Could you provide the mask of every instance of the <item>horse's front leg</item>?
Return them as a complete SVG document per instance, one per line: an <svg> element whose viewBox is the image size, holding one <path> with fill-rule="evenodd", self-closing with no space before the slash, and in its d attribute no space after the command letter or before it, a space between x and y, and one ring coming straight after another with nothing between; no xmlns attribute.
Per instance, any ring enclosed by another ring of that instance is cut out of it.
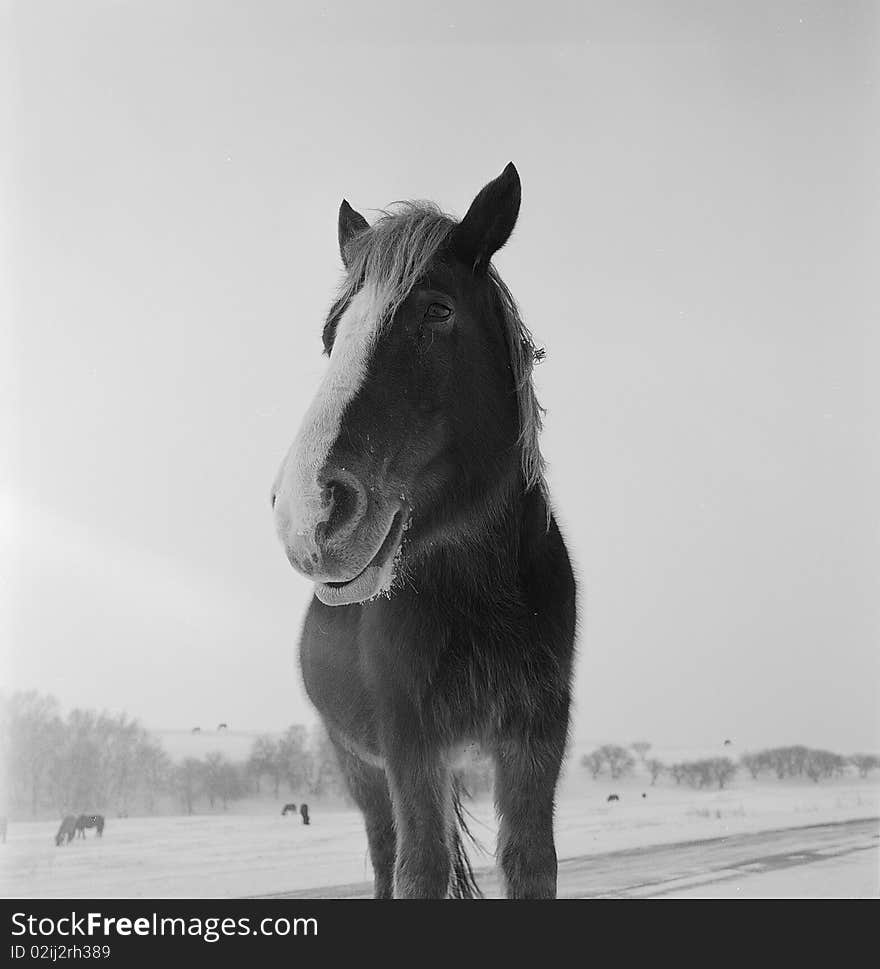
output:
<svg viewBox="0 0 880 969"><path fill-rule="evenodd" d="M439 751L418 742L410 733L395 733L395 740L384 745L385 766L391 793L397 842L394 875L394 898L446 898L449 889L451 866L449 841L451 812L451 778Z"/></svg>
<svg viewBox="0 0 880 969"><path fill-rule="evenodd" d="M393 897L393 878L396 846L394 821L387 780L383 768L369 765L352 753L342 744L334 741L338 760L350 792L358 805L364 817L370 855L374 872L374 897L378 899L389 899Z"/></svg>
<svg viewBox="0 0 880 969"><path fill-rule="evenodd" d="M554 841L553 824L555 790L566 740L563 734L544 740L517 738L501 741L495 749L496 763L495 798L500 818L498 841L498 854L508 899L547 899L557 897L557 859Z"/></svg>

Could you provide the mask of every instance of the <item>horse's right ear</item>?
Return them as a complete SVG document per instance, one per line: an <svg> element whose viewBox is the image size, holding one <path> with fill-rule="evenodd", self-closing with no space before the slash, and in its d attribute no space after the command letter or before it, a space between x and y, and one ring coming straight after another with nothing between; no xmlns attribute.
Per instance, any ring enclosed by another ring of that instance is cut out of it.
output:
<svg viewBox="0 0 880 969"><path fill-rule="evenodd" d="M367 220L359 213L350 206L344 198L339 208L338 223L338 240L341 257L347 270L350 266L350 245L355 237L370 227Z"/></svg>
<svg viewBox="0 0 880 969"><path fill-rule="evenodd" d="M462 221L455 227L450 238L451 247L474 272L485 271L494 253L506 243L512 232L517 220L521 199L521 185L518 172L511 161L499 176L485 186L474 199Z"/></svg>

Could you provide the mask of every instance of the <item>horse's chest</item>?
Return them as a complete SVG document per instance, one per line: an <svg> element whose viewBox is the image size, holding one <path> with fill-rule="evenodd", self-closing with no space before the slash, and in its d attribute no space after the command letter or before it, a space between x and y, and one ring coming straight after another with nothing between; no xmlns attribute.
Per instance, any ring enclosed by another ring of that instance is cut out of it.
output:
<svg viewBox="0 0 880 969"><path fill-rule="evenodd" d="M465 643L449 649L439 660L433 676L423 685L422 700L424 717L453 734L468 736L485 736L503 728L505 724L522 718L526 707L531 706L538 685L530 680L527 669L517 661L517 657L505 656L498 650L471 648Z"/></svg>

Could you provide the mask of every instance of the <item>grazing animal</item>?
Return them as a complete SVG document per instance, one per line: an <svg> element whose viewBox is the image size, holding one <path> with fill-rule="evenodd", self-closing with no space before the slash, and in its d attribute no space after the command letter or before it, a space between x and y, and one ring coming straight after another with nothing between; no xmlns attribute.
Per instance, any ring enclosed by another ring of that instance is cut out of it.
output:
<svg viewBox="0 0 880 969"><path fill-rule="evenodd" d="M98 836L102 836L105 823L105 818L101 815L80 815L76 820L76 832L78 836L85 838L85 830L89 828L95 828Z"/></svg>
<svg viewBox="0 0 880 969"><path fill-rule="evenodd" d="M281 813L283 817L289 813L295 813L297 809L297 805L293 803L289 803L284 805Z"/></svg>
<svg viewBox="0 0 880 969"><path fill-rule="evenodd" d="M310 820L309 809L307 804L303 803L300 808L300 814L304 825L310 825Z"/></svg>
<svg viewBox="0 0 880 969"><path fill-rule="evenodd" d="M218 731L227 729L227 724L225 723L220 723L218 726Z"/></svg>
<svg viewBox="0 0 880 969"><path fill-rule="evenodd" d="M56 846L60 846L65 843L69 844L76 835L77 827L77 816L69 815L63 818L61 825L55 837Z"/></svg>
<svg viewBox="0 0 880 969"><path fill-rule="evenodd" d="M509 898L551 898L557 891L557 861L553 830L555 791L567 736L576 621L576 582L549 498L538 441L542 412L533 388L532 367L540 357L509 290L490 261L517 223L521 193L518 172L512 164L480 191L459 223L427 203L403 203L371 225L344 200L339 210L338 239L346 276L323 327L327 373L271 488L275 527L291 566L315 584L299 644L304 684L330 735L350 792L363 813L378 897L469 897L478 892L465 851L463 815L454 770L457 750L474 740L495 760L495 801L501 817L497 855Z"/></svg>
<svg viewBox="0 0 880 969"><path fill-rule="evenodd" d="M618 801L620 800L619 796L616 794L610 794L607 798L607 802Z"/></svg>
<svg viewBox="0 0 880 969"><path fill-rule="evenodd" d="M730 746L732 743L733 742L729 739L725 739L723 746Z"/></svg>

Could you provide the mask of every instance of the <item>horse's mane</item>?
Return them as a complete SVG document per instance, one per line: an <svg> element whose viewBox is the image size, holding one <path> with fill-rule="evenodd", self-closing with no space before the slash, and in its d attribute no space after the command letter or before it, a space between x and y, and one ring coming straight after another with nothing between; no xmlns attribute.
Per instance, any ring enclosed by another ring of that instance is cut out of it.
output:
<svg viewBox="0 0 880 969"><path fill-rule="evenodd" d="M393 209L380 210L380 218L346 245L347 273L340 289L339 304L345 305L364 285L373 285L380 296L380 312L389 321L421 277L458 223L430 201L393 202ZM521 452L521 463L526 491L538 488L546 500L545 463L539 446L544 410L537 399L533 382L533 367L544 355L543 349L536 346L509 290L494 267L490 263L488 275L503 321L518 403L520 432L518 442Z"/></svg>

